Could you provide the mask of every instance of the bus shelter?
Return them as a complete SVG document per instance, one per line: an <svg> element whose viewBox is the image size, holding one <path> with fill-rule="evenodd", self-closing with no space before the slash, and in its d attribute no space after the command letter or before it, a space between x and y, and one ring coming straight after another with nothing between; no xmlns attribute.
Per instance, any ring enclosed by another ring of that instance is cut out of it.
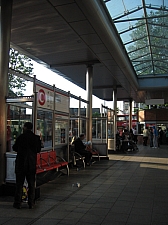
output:
<svg viewBox="0 0 168 225"><path fill-rule="evenodd" d="M7 109L7 124L6 159L6 182L15 182L14 168L15 164L16 153L12 151L12 147L15 142L17 137L21 134L24 123L28 121L33 122L33 130L37 135L37 130L41 132L44 145L41 151L54 150L60 156L70 163L72 161L70 151L70 144L74 135L78 136L82 133L87 133L87 128L88 118L86 114L86 109L89 102L68 92L62 90L38 80L36 76L32 77L21 74L15 74L15 76L19 76L26 80L27 85L26 88L29 89L30 95L26 96L17 96L13 94L8 96L6 99ZM112 122L108 120L108 111L102 113L100 118L94 118L92 121L92 129L96 128L96 136L93 136L92 140L85 140L88 141L92 141L94 147L98 149L100 153L100 157L108 157L107 145L109 136L107 134L113 128L108 124ZM77 103L78 107L74 111L72 105Z"/></svg>

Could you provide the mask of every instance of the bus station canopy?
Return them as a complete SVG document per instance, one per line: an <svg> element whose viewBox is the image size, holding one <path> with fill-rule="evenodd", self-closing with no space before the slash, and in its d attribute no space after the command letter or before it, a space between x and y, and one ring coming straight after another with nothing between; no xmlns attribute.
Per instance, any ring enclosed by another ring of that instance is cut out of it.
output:
<svg viewBox="0 0 168 225"><path fill-rule="evenodd" d="M167 72L168 42L168 1L162 0L136 0L132 1L128 0L59 0L45 0L35 1L29 0L25 1L21 0L13 0L13 4L11 34L11 47L30 57L37 62L42 64L48 68L64 77L84 89L86 88L86 67L92 65L93 67L93 94L101 99L111 101L113 90L117 88L117 100L133 100L137 103L152 99L163 99L163 102L168 102L168 76Z"/></svg>

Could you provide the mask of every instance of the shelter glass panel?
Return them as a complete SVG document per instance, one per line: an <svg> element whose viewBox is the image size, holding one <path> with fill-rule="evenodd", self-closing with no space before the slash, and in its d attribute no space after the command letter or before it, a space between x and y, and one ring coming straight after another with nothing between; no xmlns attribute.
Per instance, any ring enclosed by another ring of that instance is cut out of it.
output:
<svg viewBox="0 0 168 225"><path fill-rule="evenodd" d="M32 120L32 109L27 107L24 104L24 107L19 106L15 105L8 104L7 107L7 152L12 151L12 147L15 142L17 137L21 134L23 130L23 126L25 122L31 122Z"/></svg>
<svg viewBox="0 0 168 225"><path fill-rule="evenodd" d="M44 147L52 147L52 131L53 127L52 122L52 118L53 114L51 112L47 111L38 110L37 113L37 128L38 126L41 132L42 136L42 138L44 143Z"/></svg>
<svg viewBox="0 0 168 225"><path fill-rule="evenodd" d="M86 116L86 114L87 104L83 102L81 102L80 115L81 116L87 117Z"/></svg>
<svg viewBox="0 0 168 225"><path fill-rule="evenodd" d="M64 120L56 120L55 125L55 145L68 143L67 137L68 131L68 121Z"/></svg>
<svg viewBox="0 0 168 225"><path fill-rule="evenodd" d="M70 98L70 115L73 116L78 116L79 102L80 101L71 97Z"/></svg>

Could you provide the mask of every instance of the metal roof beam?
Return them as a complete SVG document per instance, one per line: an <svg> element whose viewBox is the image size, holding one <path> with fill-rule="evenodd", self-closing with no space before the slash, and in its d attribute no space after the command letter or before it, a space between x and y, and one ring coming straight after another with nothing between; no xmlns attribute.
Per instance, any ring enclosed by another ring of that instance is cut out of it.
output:
<svg viewBox="0 0 168 225"><path fill-rule="evenodd" d="M120 36L122 34L130 31L142 26L146 24L144 23L142 24L141 24L137 26L131 26L127 29L120 32L119 33Z"/></svg>
<svg viewBox="0 0 168 225"><path fill-rule="evenodd" d="M148 47L148 45L145 45L145 46L138 48L134 48L136 49L126 53L128 53L128 55L132 53L143 49Z"/></svg>
<svg viewBox="0 0 168 225"><path fill-rule="evenodd" d="M168 12L168 8L167 10L166 6L163 6L159 7L153 6L150 4L151 5L146 5L146 8L151 9L164 11Z"/></svg>
<svg viewBox="0 0 168 225"><path fill-rule="evenodd" d="M148 42L149 44L149 50L151 58L152 65L152 69L154 73L154 68L153 57L151 45L151 42L149 29L148 20L146 18L147 18L147 14L145 4L145 0L142 0L142 2L145 18L146 28Z"/></svg>
<svg viewBox="0 0 168 225"><path fill-rule="evenodd" d="M168 77L165 77L156 76L152 77L139 77L138 79L139 85L139 89L154 89L156 92L156 88L165 89L163 88L167 89L168 85Z"/></svg>
<svg viewBox="0 0 168 225"><path fill-rule="evenodd" d="M168 17L168 15L164 15L160 16L155 16L147 17L149 16L145 17L141 17L140 19L140 17L128 19L122 20L114 21L114 23L119 23L124 22L135 21L147 19L151 19L164 17Z"/></svg>
<svg viewBox="0 0 168 225"><path fill-rule="evenodd" d="M147 38L147 36L145 35L139 38L134 39L128 42L124 43L124 45L127 45L136 41L140 40L144 38Z"/></svg>
<svg viewBox="0 0 168 225"><path fill-rule="evenodd" d="M138 6L137 8L129 11L127 10L123 12L125 13L120 16L113 18L113 20L114 22L119 19L129 15L142 9L142 6Z"/></svg>
<svg viewBox="0 0 168 225"><path fill-rule="evenodd" d="M50 68L62 67L67 66L84 65L93 65L101 62L98 60L93 60L91 61L85 61L69 63L55 64L50 65Z"/></svg>
<svg viewBox="0 0 168 225"><path fill-rule="evenodd" d="M159 26L167 28L168 26L168 25L167 25L163 23L159 24L148 22L149 25L155 26ZM168 16L168 15L167 14L167 16Z"/></svg>
<svg viewBox="0 0 168 225"><path fill-rule="evenodd" d="M137 71L138 74L139 72L138 76L139 75L143 72L147 71L151 66L145 66L147 67L143 67L141 70L141 72Z"/></svg>
<svg viewBox="0 0 168 225"><path fill-rule="evenodd" d="M114 89L114 85L107 85L109 86L105 85L97 85L92 87L94 88L92 89L108 89L106 88L110 89ZM122 86L120 85L115 85L116 88L122 88Z"/></svg>
<svg viewBox="0 0 168 225"><path fill-rule="evenodd" d="M137 59L142 58L146 56L150 55L150 53L146 53L146 54L140 56L130 60L133 61Z"/></svg>

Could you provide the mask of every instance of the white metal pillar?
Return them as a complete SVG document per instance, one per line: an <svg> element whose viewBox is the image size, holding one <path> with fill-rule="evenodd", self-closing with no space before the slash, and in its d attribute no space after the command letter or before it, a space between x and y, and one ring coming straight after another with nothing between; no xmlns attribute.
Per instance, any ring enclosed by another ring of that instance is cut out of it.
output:
<svg viewBox="0 0 168 225"><path fill-rule="evenodd" d="M86 73L86 85L87 97L87 101L89 101L89 104L87 104L86 117L87 117L86 126L86 140L89 141L89 140L92 141L92 97L93 81L93 67L92 65L88 65Z"/></svg>
<svg viewBox="0 0 168 225"><path fill-rule="evenodd" d="M117 124L117 109L116 111L117 107L117 90L115 87L113 90L113 103L114 117L113 134L114 132L114 150L116 150L116 138Z"/></svg>
<svg viewBox="0 0 168 225"><path fill-rule="evenodd" d="M56 101L56 89L55 85L53 85L54 97L54 101L53 99L54 104L53 113L52 124L53 122L52 131L52 149L55 150L55 122L56 120L55 115ZM69 160L69 157L68 158Z"/></svg>
<svg viewBox="0 0 168 225"><path fill-rule="evenodd" d="M132 129L132 99L130 99L129 104L129 130Z"/></svg>
<svg viewBox="0 0 168 225"><path fill-rule="evenodd" d="M78 135L76 136L80 137L79 136L82 132L82 127L81 114L81 96L79 96L79 101L78 114Z"/></svg>
<svg viewBox="0 0 168 225"><path fill-rule="evenodd" d="M7 142L7 106L5 100L6 94L7 96L8 89L7 84L8 86L8 72L9 56L10 42L11 28L12 12L12 8L13 0L1 0L0 13L1 20L0 21L0 28L1 26L0 33L0 100L1 104L0 111L0 184L1 186L4 181L6 168L5 167L5 159L4 155L6 151L7 145L6 140Z"/></svg>
<svg viewBox="0 0 168 225"><path fill-rule="evenodd" d="M34 95L33 110L33 131L36 135L37 131L37 98L36 83L36 75L34 75L34 85L33 89Z"/></svg>

